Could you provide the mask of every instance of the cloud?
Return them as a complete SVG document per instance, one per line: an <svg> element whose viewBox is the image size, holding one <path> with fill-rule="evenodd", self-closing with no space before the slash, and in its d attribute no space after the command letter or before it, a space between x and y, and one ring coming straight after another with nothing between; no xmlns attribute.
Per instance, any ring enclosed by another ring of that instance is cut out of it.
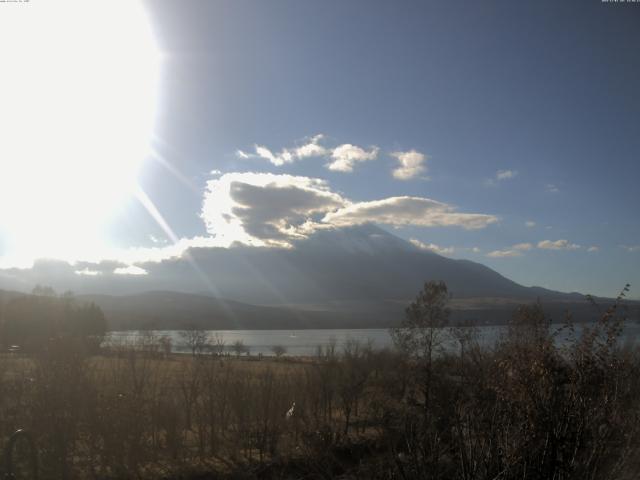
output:
<svg viewBox="0 0 640 480"><path fill-rule="evenodd" d="M321 189L308 187L299 183L291 185L273 184L258 186L245 183L235 182L231 184L230 195L235 205L232 209L232 214L240 220L246 233L254 238L276 240L300 236L306 224L312 220L314 214L323 212L342 204L341 198L337 195Z"/></svg>
<svg viewBox="0 0 640 480"><path fill-rule="evenodd" d="M229 173L208 182L201 214L209 234L216 239L218 246L229 246L234 242L257 246L290 247L293 240L305 238L317 230L373 223L395 226L457 226L467 229L479 229L498 221L497 217L491 215L457 212L453 206L427 198L417 197L393 197L367 202L353 202L339 194L331 191L326 181L317 178L249 172L245 173Z"/></svg>
<svg viewBox="0 0 640 480"><path fill-rule="evenodd" d="M535 227L536 226L536 222L532 221L526 221L525 224L526 227L531 228Z"/></svg>
<svg viewBox="0 0 640 480"><path fill-rule="evenodd" d="M313 157L324 158L328 160L326 166L329 170L343 172L352 172L357 163L373 160L377 158L379 147L373 146L368 150L361 147L347 143L331 148L326 147L320 143L325 137L321 134L307 138L303 144L295 147L284 148L277 153L265 146L256 144L254 147L255 153L249 153L238 149L235 154L242 159L262 158L277 166L282 166L300 160Z"/></svg>
<svg viewBox="0 0 640 480"><path fill-rule="evenodd" d="M495 250L487 254L486 256L494 258L499 258L516 257L521 256L524 251L529 251L534 248L534 244L528 242L512 245L514 246L500 250ZM572 243L564 239L554 241L548 240L542 240L537 243L537 248L545 250L576 250L582 248L580 245ZM596 252L600 248L596 246L592 246L587 249L588 252Z"/></svg>
<svg viewBox="0 0 640 480"><path fill-rule="evenodd" d="M237 150L236 154L239 158L244 159L260 158L265 159L276 166L281 166L292 163L297 160L313 157L321 157L329 155L330 151L318 143L325 137L321 133L305 140L305 143L297 147L282 149L279 153L275 153L266 146L256 144L254 147L256 153L248 153L242 150Z"/></svg>
<svg viewBox="0 0 640 480"><path fill-rule="evenodd" d="M497 186L499 182L515 178L518 174L518 172L514 170L499 170L495 173L494 177L486 180L485 183L486 186Z"/></svg>
<svg viewBox="0 0 640 480"><path fill-rule="evenodd" d="M268 173L237 172L213 175L207 183L200 212L207 234L190 238L180 238L167 234L173 240L163 245L157 237L149 237L155 244L150 246L125 248L106 248L65 259L72 267L69 273L75 277L98 274L105 278L114 275L144 275L150 264L185 257L195 249L228 248L240 245L263 247L292 248L295 241L304 239L318 231L371 223L386 225L397 228L405 226L427 227L452 226L468 229L480 229L497 222L499 217L486 214L459 212L454 206L424 197L392 197L362 202L355 202L331 190L327 181L317 178ZM0 257L1 268L10 269L18 266L10 257ZM34 266L32 261L24 269Z"/></svg>
<svg viewBox="0 0 640 480"><path fill-rule="evenodd" d="M80 270L76 270L73 272L77 275L90 276L95 276L100 275L103 273L100 271L96 270L92 270L88 268L85 268Z"/></svg>
<svg viewBox="0 0 640 480"><path fill-rule="evenodd" d="M117 268L112 272L117 275L146 275L149 273L144 269L134 265L128 265L130 266Z"/></svg>
<svg viewBox="0 0 640 480"><path fill-rule="evenodd" d="M295 149L294 153L297 158L301 159L313 157L320 157L328 155L329 150L318 143L324 138L325 135L319 134L310 138L310 140L305 144Z"/></svg>
<svg viewBox="0 0 640 480"><path fill-rule="evenodd" d="M552 193L557 193L559 192L559 188L554 184L549 183L545 185L545 187L546 191Z"/></svg>
<svg viewBox="0 0 640 480"><path fill-rule="evenodd" d="M332 160L326 165L329 170L349 173L352 172L357 163L374 160L376 159L379 151L379 147L372 146L369 151L357 146L350 144L344 144L333 149L330 156Z"/></svg>
<svg viewBox="0 0 640 480"><path fill-rule="evenodd" d="M148 247L138 247L116 250L105 254L104 258L117 259L118 265L110 270L113 271L119 267L125 267L129 265L145 263L157 263L174 258L181 258L187 250L194 248L204 248L229 247L223 239L211 236L197 236L190 238L180 238L170 244Z"/></svg>
<svg viewBox="0 0 640 480"><path fill-rule="evenodd" d="M267 160L275 166L282 166L300 160L313 157L324 158L328 160L326 166L329 170L343 172L352 172L357 163L373 160L377 158L379 147L373 146L368 150L361 147L347 143L331 148L325 146L320 143L325 137L321 133L314 136L307 138L303 144L295 147L284 148L277 153L265 146L256 144L254 148L256 153L250 153L237 149L236 154L239 158L246 159L259 158Z"/></svg>
<svg viewBox="0 0 640 480"><path fill-rule="evenodd" d="M229 247L222 240L215 237L196 236L191 238L181 238L170 244L147 247L114 248L97 251L90 255L83 256L79 258L55 259L49 261L37 258L27 264L17 263L10 257L0 257L0 271L5 270L21 269L25 270L34 269L41 271L45 268L61 265L71 268L70 272L77 276L95 276L108 277L114 274L120 275L129 274L127 275L143 274L139 271L128 267L151 263L159 263L164 261L183 257L188 250L198 248Z"/></svg>
<svg viewBox="0 0 640 480"><path fill-rule="evenodd" d="M151 234L147 237L150 239L152 243L157 245L160 244L164 244L168 241L166 239L157 237L155 235Z"/></svg>
<svg viewBox="0 0 640 480"><path fill-rule="evenodd" d="M631 253L635 252L640 251L640 245L622 245L620 246L626 250L626 251Z"/></svg>
<svg viewBox="0 0 640 480"><path fill-rule="evenodd" d="M229 246L235 241L250 245L261 246L289 246L292 239L306 237L310 231L318 228L318 216L342 206L347 202L343 197L330 191L325 181L306 177L260 173L231 173L209 181L207 185L201 215L205 223L208 233L219 239L221 245Z"/></svg>
<svg viewBox="0 0 640 480"><path fill-rule="evenodd" d="M294 158L291 152L287 150L283 150L277 155L271 152L271 150L264 146L256 145L255 148L256 154L260 157L269 160L272 164L277 166L281 166L287 163L293 163Z"/></svg>
<svg viewBox="0 0 640 480"><path fill-rule="evenodd" d="M391 156L397 159L399 166L392 171L393 177L400 180L408 180L416 177L426 172L426 167L425 162L428 157L422 153L415 150L405 151L406 152L399 151L391 153Z"/></svg>
<svg viewBox="0 0 640 480"><path fill-rule="evenodd" d="M488 257L495 258L502 258L517 257L522 255L522 252L531 250L534 246L530 243L518 243L509 248L501 250L495 250L487 254Z"/></svg>
<svg viewBox="0 0 640 480"><path fill-rule="evenodd" d="M415 246L420 249L434 252L440 255L450 255L454 253L456 248L452 247L442 247L432 243L426 244L417 239L411 238L409 241Z"/></svg>
<svg viewBox="0 0 640 480"><path fill-rule="evenodd" d="M597 246L591 246L587 248L587 252L594 253L592 252L597 252L599 251L599 247Z"/></svg>
<svg viewBox="0 0 640 480"><path fill-rule="evenodd" d="M569 241L564 239L554 241L548 240L543 240L537 243L537 247L541 249L556 250L573 250L581 248L581 246L577 244L570 243Z"/></svg>
<svg viewBox="0 0 640 480"><path fill-rule="evenodd" d="M392 226L405 226L409 225L426 227L445 226L457 226L466 229L480 229L498 221L496 216L491 215L456 212L454 207L428 198L403 196L371 201L354 203L327 214L322 221L337 226L348 226L369 223L379 223Z"/></svg>
<svg viewBox="0 0 640 480"><path fill-rule="evenodd" d="M521 256L523 254L519 251L510 249L505 249L503 250L497 250L489 252L486 256L488 257L495 258L504 258Z"/></svg>
<svg viewBox="0 0 640 480"><path fill-rule="evenodd" d="M496 180L500 181L515 178L513 177L517 176L517 171L511 170L498 170L495 176Z"/></svg>

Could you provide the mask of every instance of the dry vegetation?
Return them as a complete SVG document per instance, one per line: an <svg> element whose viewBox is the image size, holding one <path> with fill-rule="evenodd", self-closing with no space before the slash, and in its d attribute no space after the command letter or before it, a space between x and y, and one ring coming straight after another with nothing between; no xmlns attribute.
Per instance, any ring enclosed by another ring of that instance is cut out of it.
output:
<svg viewBox="0 0 640 480"><path fill-rule="evenodd" d="M41 479L89 478L268 478L493 479L536 479L635 478L639 445L640 388L637 381L640 363L636 350L617 345L622 318L619 302L604 313L599 323L582 335L574 335L570 320L562 327L569 340L559 347L554 339L555 332L538 304L519 309L506 334L493 349L480 349L472 328L447 328L446 286L429 283L408 311L407 320L395 333L399 351L376 351L354 340L338 352L333 346L319 348L316 356L308 359L233 357L220 356L205 349L194 349L191 355L170 355L153 336L143 337L138 346L116 346L98 355L90 354L80 338L67 337L51 340L42 352L28 356L5 354L0 359L0 437L5 438L17 428L28 428L35 436L39 452ZM446 331L461 346L456 353L442 353L440 336Z"/></svg>

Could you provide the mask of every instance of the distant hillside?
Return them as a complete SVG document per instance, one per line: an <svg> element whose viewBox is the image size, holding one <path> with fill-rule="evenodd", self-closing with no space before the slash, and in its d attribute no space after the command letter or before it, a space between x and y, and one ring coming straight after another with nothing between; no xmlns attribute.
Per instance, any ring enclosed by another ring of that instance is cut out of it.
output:
<svg viewBox="0 0 640 480"><path fill-rule="evenodd" d="M0 318L1 320L6 305L9 301L16 297L25 295L24 293L12 291L0 290Z"/></svg>
<svg viewBox="0 0 640 480"><path fill-rule="evenodd" d="M262 329L285 328L309 328L317 323L318 315L312 313L308 315L297 315L292 309L258 306L215 298L209 296L165 291L157 291L123 296L93 295L79 295L80 301L93 302L101 308L107 317L111 329L173 329L196 328L219 329Z"/></svg>
<svg viewBox="0 0 640 480"><path fill-rule="evenodd" d="M230 330L235 329L293 329L316 328L386 328L396 325L403 317L408 302L336 302L318 305L292 305L281 307L259 306L218 299L203 295L196 295L174 292L149 292L141 294L124 296L88 295L80 296L78 300L95 303L104 311L111 330L144 329L183 329L194 328ZM515 309L526 300L495 298L452 299L452 322L470 321L479 324L503 324L511 318ZM545 312L556 322L564 321L566 311L572 313L575 321L597 320L600 312L587 302L549 302L544 303ZM631 318L638 319L638 306L636 302L631 313Z"/></svg>

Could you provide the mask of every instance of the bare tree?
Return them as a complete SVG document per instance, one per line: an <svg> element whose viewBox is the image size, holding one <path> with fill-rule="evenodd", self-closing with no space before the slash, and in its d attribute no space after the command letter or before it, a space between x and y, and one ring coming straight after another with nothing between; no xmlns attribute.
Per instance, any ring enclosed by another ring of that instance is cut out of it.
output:
<svg viewBox="0 0 640 480"><path fill-rule="evenodd" d="M432 385L434 355L440 350L448 335L446 328L449 322L450 311L448 307L449 295L445 282L430 281L425 284L423 289L406 310L406 316L399 327L392 328L390 332L394 343L397 348L415 361L419 368L421 388L424 396L424 409L428 411Z"/></svg>
<svg viewBox="0 0 640 480"><path fill-rule="evenodd" d="M168 357L171 353L172 349L172 341L171 337L167 336L163 336L159 338L159 343L164 357Z"/></svg>
<svg viewBox="0 0 640 480"><path fill-rule="evenodd" d="M372 369L370 359L372 351L372 346L371 342L364 344L355 339L350 339L344 344L342 359L338 372L338 394L340 402L340 406L344 417L344 434L348 435L350 424L353 412L357 417L359 403L364 391L367 381Z"/></svg>
<svg viewBox="0 0 640 480"><path fill-rule="evenodd" d="M249 350L248 348L240 338L239 340L237 340L233 343L232 348L234 352L238 357L244 353L248 354Z"/></svg>
<svg viewBox="0 0 640 480"><path fill-rule="evenodd" d="M222 356L224 353L226 342L223 335L217 332L213 335L212 342L212 348L214 353L219 356Z"/></svg>
<svg viewBox="0 0 640 480"><path fill-rule="evenodd" d="M183 341L187 346L190 350L193 356L203 353L209 341L209 335L207 331L203 329L194 328L192 329L184 330L180 331L180 335Z"/></svg>
<svg viewBox="0 0 640 480"><path fill-rule="evenodd" d="M451 336L457 343L460 349L460 365L461 371L464 375L465 370L464 367L465 355L469 349L478 346L479 331L472 321L465 321L450 327L449 332Z"/></svg>
<svg viewBox="0 0 640 480"><path fill-rule="evenodd" d="M272 353L278 358L282 357L283 355L287 353L287 348L281 345L273 345L271 349Z"/></svg>

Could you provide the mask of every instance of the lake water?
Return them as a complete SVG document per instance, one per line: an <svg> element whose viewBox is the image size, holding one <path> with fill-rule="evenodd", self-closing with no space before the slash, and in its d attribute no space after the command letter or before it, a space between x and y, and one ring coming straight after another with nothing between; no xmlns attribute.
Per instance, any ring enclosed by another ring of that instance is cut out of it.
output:
<svg viewBox="0 0 640 480"><path fill-rule="evenodd" d="M272 347L279 346L285 347L287 355L296 356L306 356L315 355L319 345L325 347L335 343L337 352L341 352L345 344L352 339L363 343L370 342L374 348L379 349L392 346L392 341L388 329L309 329L307 330L213 330L208 332L212 339L216 334L223 339L226 346L226 351L231 352L231 346L239 339L249 350L251 355L273 355ZM128 331L115 331L110 333L105 341L107 343L133 343L145 336L166 337L170 338L173 352L183 353L189 351L179 331L154 331L150 332ZM478 326L479 344L491 347L505 330L504 326ZM629 344L636 345L640 334L640 325L634 324L629 324L625 328L620 340L621 344ZM560 336L558 341L562 342L566 337ZM581 326L577 325L575 330L580 331ZM555 324L552 329L556 328Z"/></svg>

